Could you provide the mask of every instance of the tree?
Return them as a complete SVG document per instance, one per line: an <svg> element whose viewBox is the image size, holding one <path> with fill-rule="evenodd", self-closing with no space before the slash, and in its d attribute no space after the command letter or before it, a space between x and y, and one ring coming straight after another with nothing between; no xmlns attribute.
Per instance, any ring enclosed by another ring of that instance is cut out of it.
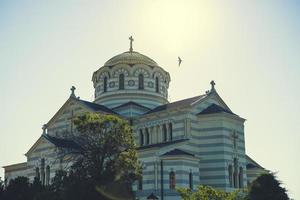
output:
<svg viewBox="0 0 300 200"><path fill-rule="evenodd" d="M33 199L33 195L30 190L30 185L29 181L27 177L17 177L17 178L10 180L10 181L4 192L3 197L2 199L7 200L31 200Z"/></svg>
<svg viewBox="0 0 300 200"><path fill-rule="evenodd" d="M260 176L255 180L252 183L250 187L249 194L249 199L252 200L288 200L289 198L287 194L287 190L279 185L281 185L281 184L276 178L274 174L272 173L267 173L269 174L264 174Z"/></svg>
<svg viewBox="0 0 300 200"><path fill-rule="evenodd" d="M0 200L3 195L4 193L4 183L1 179L1 176L0 179Z"/></svg>
<svg viewBox="0 0 300 200"><path fill-rule="evenodd" d="M229 193L219 190L215 189L209 186L206 186L201 185L196 188L195 192L188 188L181 188L177 189L180 195L183 200L246 200L247 192L242 190L238 190L231 192L227 192Z"/></svg>
<svg viewBox="0 0 300 200"><path fill-rule="evenodd" d="M0 181L0 200L83 200L87 199L92 200L132 199L131 188L132 183L141 176L141 167L137 155L136 147L131 128L126 121L115 116L110 115L86 114L77 118L74 122L76 129L76 133L68 137L70 143L74 148L67 150L63 156L73 157L73 163L69 171L57 171L50 186L43 186L39 180L35 179L33 183L29 183L29 178L21 177L11 180L1 196L1 192L4 184Z"/></svg>
<svg viewBox="0 0 300 200"><path fill-rule="evenodd" d="M131 184L141 176L141 167L138 158L134 139L131 128L126 121L116 116L110 115L101 115L88 113L75 119L74 124L76 128L76 133L69 138L77 147L71 152L68 151L67 154L71 154L74 162L68 175L59 175L54 178L57 179L53 182L54 190L61 192L63 199L109 199L118 196L123 197L128 197L132 196L131 191Z"/></svg>
<svg viewBox="0 0 300 200"><path fill-rule="evenodd" d="M30 184L30 190L32 194L36 194L42 192L44 188L44 186L43 186L38 178L34 178L34 180L32 184Z"/></svg>
<svg viewBox="0 0 300 200"><path fill-rule="evenodd" d="M86 114L79 117L74 121L74 123L79 134L73 138L76 143L79 144L80 148L78 152L79 154L73 167L75 171L83 172L83 174L105 184L117 180L122 180L131 183L137 179L140 174L141 170L139 163L134 139L131 128L126 121L118 117L111 115Z"/></svg>

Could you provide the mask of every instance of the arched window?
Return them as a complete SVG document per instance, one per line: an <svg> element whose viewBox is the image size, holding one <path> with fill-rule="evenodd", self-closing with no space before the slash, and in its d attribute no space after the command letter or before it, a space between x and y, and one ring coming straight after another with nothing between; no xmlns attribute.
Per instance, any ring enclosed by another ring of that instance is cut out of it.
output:
<svg viewBox="0 0 300 200"><path fill-rule="evenodd" d="M189 174L189 186L192 191L193 189L193 175L191 171Z"/></svg>
<svg viewBox="0 0 300 200"><path fill-rule="evenodd" d="M43 186L45 183L45 160L43 157L41 160L41 182Z"/></svg>
<svg viewBox="0 0 300 200"><path fill-rule="evenodd" d="M103 86L103 92L107 92L107 77L104 77Z"/></svg>
<svg viewBox="0 0 300 200"><path fill-rule="evenodd" d="M119 90L123 90L124 88L124 74L120 74L119 77Z"/></svg>
<svg viewBox="0 0 300 200"><path fill-rule="evenodd" d="M229 165L228 169L229 183L230 187L234 186L233 185L233 179L232 181L233 176L233 172L232 165Z"/></svg>
<svg viewBox="0 0 300 200"><path fill-rule="evenodd" d="M237 188L238 186L238 162L237 158L234 158L234 169L233 178L233 182L234 188Z"/></svg>
<svg viewBox="0 0 300 200"><path fill-rule="evenodd" d="M36 167L35 172L35 178L38 180L40 180L40 174L39 167Z"/></svg>
<svg viewBox="0 0 300 200"><path fill-rule="evenodd" d="M171 142L173 138L172 127L172 123L169 123L169 132L170 136L170 140Z"/></svg>
<svg viewBox="0 0 300 200"><path fill-rule="evenodd" d="M143 88L144 90L144 75L143 74L139 74L138 79L138 89L142 90Z"/></svg>
<svg viewBox="0 0 300 200"><path fill-rule="evenodd" d="M144 137L142 129L139 130L140 140L140 146L143 146L144 144Z"/></svg>
<svg viewBox="0 0 300 200"><path fill-rule="evenodd" d="M46 185L49 185L50 183L50 167L51 166L47 165L46 170Z"/></svg>
<svg viewBox="0 0 300 200"><path fill-rule="evenodd" d="M167 140L167 129L166 124L163 124L163 141L166 142Z"/></svg>
<svg viewBox="0 0 300 200"><path fill-rule="evenodd" d="M143 179L142 174L141 176L138 180L138 190L143 190Z"/></svg>
<svg viewBox="0 0 300 200"><path fill-rule="evenodd" d="M241 166L239 169L239 188L243 188L243 169Z"/></svg>
<svg viewBox="0 0 300 200"><path fill-rule="evenodd" d="M148 128L146 128L146 132L145 135L146 133L146 138L144 139L146 139L145 143L147 146L150 142L150 136Z"/></svg>
<svg viewBox="0 0 300 200"><path fill-rule="evenodd" d="M159 79L157 76L155 79L155 88L157 93L159 93Z"/></svg>
<svg viewBox="0 0 300 200"><path fill-rule="evenodd" d="M176 185L176 179L175 174L172 170L169 174L169 188L171 189L175 189Z"/></svg>

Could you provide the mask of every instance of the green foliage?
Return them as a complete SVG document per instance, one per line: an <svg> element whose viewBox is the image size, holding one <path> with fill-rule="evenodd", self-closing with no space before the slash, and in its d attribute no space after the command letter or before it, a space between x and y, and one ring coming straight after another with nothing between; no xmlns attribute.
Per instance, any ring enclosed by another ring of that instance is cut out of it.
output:
<svg viewBox="0 0 300 200"><path fill-rule="evenodd" d="M1 176L0 179L0 200L3 195L4 193L4 183L1 179Z"/></svg>
<svg viewBox="0 0 300 200"><path fill-rule="evenodd" d="M78 173L82 176L91 177L100 184L103 185L113 182L119 181L124 181L129 184L138 179L141 174L141 169L131 128L126 121L116 116L110 115L86 114L77 118L74 123L79 134L72 139L80 145L80 149L77 153L79 154L73 167L74 173Z"/></svg>
<svg viewBox="0 0 300 200"><path fill-rule="evenodd" d="M109 199L130 199L132 195L131 192L131 185L141 174L141 167L137 155L136 147L131 128L126 121L118 117L111 115L106 115L92 114L88 113L75 119L74 123L76 127L77 134L71 138L78 146L77 150L72 152L74 156L74 163L68 173L61 171L57 171L52 183L51 188L57 195L60 199L64 200L68 199L77 200L90 199L88 200Z"/></svg>
<svg viewBox="0 0 300 200"><path fill-rule="evenodd" d="M31 185L29 182L28 178L24 177L17 177L17 178L10 180L10 181L7 187L4 192L2 199L5 200L31 200L33 199L33 195L31 191Z"/></svg>
<svg viewBox="0 0 300 200"><path fill-rule="evenodd" d="M236 190L238 191L229 192L229 193L219 190L213 188L209 186L205 186L201 185L197 187L198 188L194 191L189 190L191 189L183 188L177 189L180 195L183 200L246 200L246 191Z"/></svg>
<svg viewBox="0 0 300 200"><path fill-rule="evenodd" d="M95 199L130 199L132 195L130 186L135 180L141 176L141 167L139 162L131 128L126 121L118 117L111 115L102 115L89 113L75 119L74 123L76 127L77 134L71 138L79 147L76 151L71 153L76 155L71 169L67 175L64 171L58 171L52 182L52 188L58 195L61 199L69 199L76 200L87 199L91 200Z"/></svg>
<svg viewBox="0 0 300 200"><path fill-rule="evenodd" d="M39 180L35 179L33 183L29 183L28 178L20 177L10 181L8 187L4 189L2 197L1 192L4 184L0 181L0 199L3 200L87 200L95 200L128 199L132 199L131 188L131 184L141 176L141 167L139 162L131 128L126 121L115 116L109 115L86 114L77 118L74 122L76 126L78 135L68 138L72 140L79 146L76 150L71 152L67 151L65 156L72 156L74 163L68 173L64 171L57 171L50 186L42 186Z"/></svg>
<svg viewBox="0 0 300 200"><path fill-rule="evenodd" d="M82 200L86 199L93 200L103 199L99 193L97 193L96 188L97 183L92 179L83 178L85 179L83 179L72 173L63 179L62 188L63 189L56 193L58 193L62 200Z"/></svg>
<svg viewBox="0 0 300 200"><path fill-rule="evenodd" d="M191 191L190 189L184 188L177 189L180 195L183 200L288 200L289 198L286 192L286 189L280 186L280 183L273 174L263 174L256 179L251 185L249 191L245 190L235 190L232 192L226 192L218 190L208 186L199 185L195 191Z"/></svg>
<svg viewBox="0 0 300 200"><path fill-rule="evenodd" d="M279 185L281 185L281 184L276 178L274 174L270 173L272 174L264 174L260 176L255 180L253 182L250 187L249 194L249 200L288 200L289 198L287 194L287 190Z"/></svg>

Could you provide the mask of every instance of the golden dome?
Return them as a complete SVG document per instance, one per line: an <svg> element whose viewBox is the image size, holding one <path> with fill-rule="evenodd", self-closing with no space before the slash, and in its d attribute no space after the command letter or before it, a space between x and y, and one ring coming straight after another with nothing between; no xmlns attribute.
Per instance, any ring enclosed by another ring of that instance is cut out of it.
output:
<svg viewBox="0 0 300 200"><path fill-rule="evenodd" d="M159 65L155 62L155 61L148 57L144 55L134 51L128 51L121 54L115 56L108 60L104 65L105 66L114 66L118 64L126 64L130 65L139 64L143 64L154 67Z"/></svg>

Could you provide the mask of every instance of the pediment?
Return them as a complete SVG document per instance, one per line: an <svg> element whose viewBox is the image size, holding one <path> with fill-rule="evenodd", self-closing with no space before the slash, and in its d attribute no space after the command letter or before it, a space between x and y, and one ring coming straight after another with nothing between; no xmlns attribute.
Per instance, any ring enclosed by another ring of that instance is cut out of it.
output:
<svg viewBox="0 0 300 200"><path fill-rule="evenodd" d="M54 147L54 145L50 142L43 136L43 135L38 138L38 139L31 147L27 152L25 155L28 157L31 156L29 155L40 149L42 149L46 147Z"/></svg>
<svg viewBox="0 0 300 200"><path fill-rule="evenodd" d="M210 106L215 105L226 110L231 113L233 113L231 110L224 101L218 94L216 91L215 91L209 94L204 98L198 101L196 101L191 104L192 108L193 111L197 114L199 113Z"/></svg>
<svg viewBox="0 0 300 200"><path fill-rule="evenodd" d="M72 119L77 115L88 112L94 112L94 110L83 103L79 100L75 98L69 98L63 105L54 115L49 121L46 125L46 126L48 130L52 128L63 126L63 124L69 123L71 120Z"/></svg>

